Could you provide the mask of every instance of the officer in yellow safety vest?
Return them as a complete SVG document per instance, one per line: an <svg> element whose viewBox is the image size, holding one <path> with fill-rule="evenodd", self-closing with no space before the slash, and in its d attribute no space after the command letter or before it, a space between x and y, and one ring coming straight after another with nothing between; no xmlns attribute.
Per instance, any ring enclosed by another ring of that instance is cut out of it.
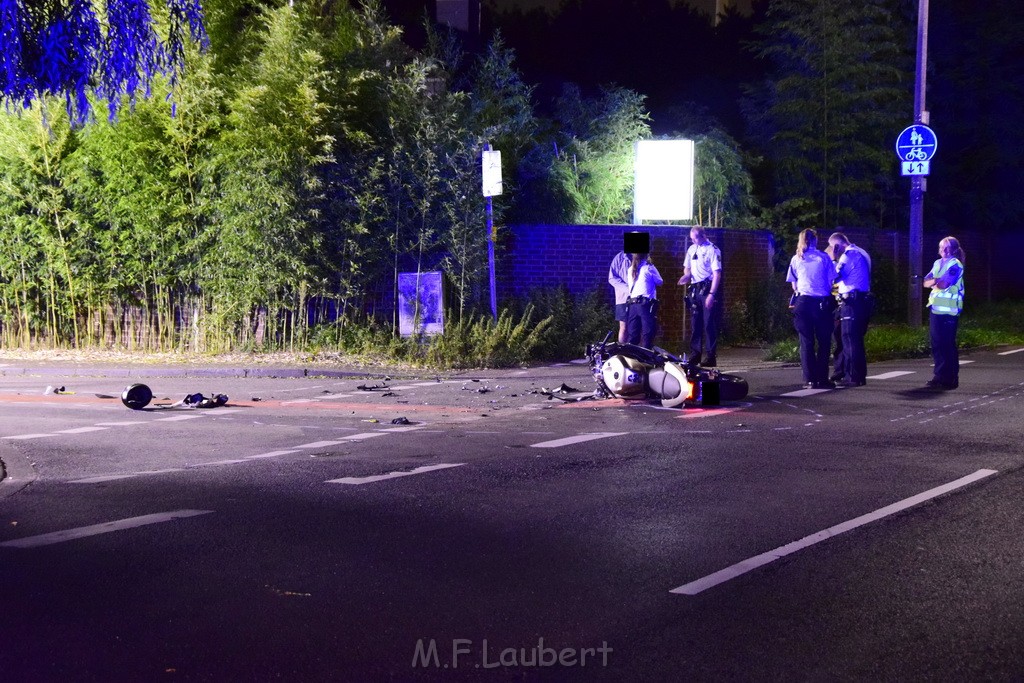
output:
<svg viewBox="0 0 1024 683"><path fill-rule="evenodd" d="M932 288L927 302L930 309L930 337L934 366L933 379L926 383L929 388L940 390L949 390L958 388L959 362L957 340L958 320L963 307L964 285L964 252L956 238L948 235L939 242L939 257L923 282L924 287Z"/></svg>

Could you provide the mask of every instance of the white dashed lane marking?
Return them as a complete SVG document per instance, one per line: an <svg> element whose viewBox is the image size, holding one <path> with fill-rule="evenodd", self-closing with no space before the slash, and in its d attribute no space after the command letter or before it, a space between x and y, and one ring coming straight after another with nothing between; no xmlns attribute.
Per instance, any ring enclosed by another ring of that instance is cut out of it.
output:
<svg viewBox="0 0 1024 683"><path fill-rule="evenodd" d="M983 469L965 477L929 490L872 512L828 528L799 540L747 559L697 580L672 589L670 593L686 595L696 595L708 589L731 580L770 563L823 541L899 512L997 473L995 470Z"/></svg>
<svg viewBox="0 0 1024 683"><path fill-rule="evenodd" d="M832 389L804 389L782 394L780 395L784 397L805 397L830 391Z"/></svg>
<svg viewBox="0 0 1024 683"><path fill-rule="evenodd" d="M105 426L91 426L89 427L84 427L62 430L56 433L65 434L80 434L106 430L109 428Z"/></svg>
<svg viewBox="0 0 1024 683"><path fill-rule="evenodd" d="M212 513L212 510L179 510L170 512L151 514L88 526L18 539L0 543L0 547L27 548L43 546L98 535L201 515Z"/></svg>
<svg viewBox="0 0 1024 683"><path fill-rule="evenodd" d="M421 474L434 471L463 466L466 463L455 463L451 464L444 463L440 464L419 467L409 471L403 471L391 472L386 474L363 477L350 477L328 480L324 483L355 485L360 485Z"/></svg>
<svg viewBox="0 0 1024 683"><path fill-rule="evenodd" d="M1024 348L1018 348L1020 349L1016 349L1008 351L998 353L998 355L1003 356L1011 355L1014 354L1024 352Z"/></svg>
<svg viewBox="0 0 1024 683"><path fill-rule="evenodd" d="M554 448L601 439L625 435L627 433L621 432L603 432L599 433L589 433L533 444L530 446L536 448Z"/></svg>
<svg viewBox="0 0 1024 683"><path fill-rule="evenodd" d="M879 380L891 379L912 374L917 374L913 371L894 371L875 375L867 376L866 379Z"/></svg>

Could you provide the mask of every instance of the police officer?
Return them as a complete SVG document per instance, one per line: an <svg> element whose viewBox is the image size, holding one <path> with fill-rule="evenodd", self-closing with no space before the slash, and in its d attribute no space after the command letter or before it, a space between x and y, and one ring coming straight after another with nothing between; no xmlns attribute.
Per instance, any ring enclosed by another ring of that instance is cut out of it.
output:
<svg viewBox="0 0 1024 683"><path fill-rule="evenodd" d="M690 346L690 363L701 364L702 355L705 359L704 366L713 367L717 366L717 349L718 333L721 304L721 277L722 273L721 252L706 236L704 228L694 226L690 232L690 238L693 243L686 252L683 275L678 282L679 286L691 283L689 291L688 301L692 316L692 324Z"/></svg>
<svg viewBox="0 0 1024 683"><path fill-rule="evenodd" d="M811 229L805 229L800 233L796 253L791 260L786 280L792 284L796 298L794 304L794 324L799 335L801 364L804 378L808 388L823 389L836 387L828 377L830 344L834 323L833 315L834 303L831 290L835 274L834 266L829 256L817 248L817 233Z"/></svg>
<svg viewBox="0 0 1024 683"><path fill-rule="evenodd" d="M652 347L654 335L657 331L657 312L658 304L656 288L662 284L663 280L654 264L650 262L648 253L632 253L627 276L628 287L627 342L648 348Z"/></svg>
<svg viewBox="0 0 1024 683"><path fill-rule="evenodd" d="M615 320L619 322L618 343L626 343L627 299L629 295L629 287L627 280L631 257L626 251L620 251L613 259L610 266L608 277L608 282L613 288L615 296Z"/></svg>
<svg viewBox="0 0 1024 683"><path fill-rule="evenodd" d="M941 390L957 389L958 385L959 361L956 337L959 317L963 307L964 285L964 252L956 238L949 235L939 242L939 259L935 261L931 270L925 278L923 285L931 289L928 301L930 309L930 337L934 366L934 378L926 383L929 388Z"/></svg>
<svg viewBox="0 0 1024 683"><path fill-rule="evenodd" d="M867 252L851 243L843 233L835 232L829 238L829 248L835 263L841 321L842 351L841 367L845 378L841 383L845 386L863 386L866 382L867 363L864 341L873 305L870 293L871 259Z"/></svg>

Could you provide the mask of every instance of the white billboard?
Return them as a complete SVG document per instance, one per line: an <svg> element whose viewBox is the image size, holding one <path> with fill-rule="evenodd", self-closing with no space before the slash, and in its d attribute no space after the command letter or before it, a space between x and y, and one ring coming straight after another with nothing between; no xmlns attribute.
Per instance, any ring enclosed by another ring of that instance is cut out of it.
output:
<svg viewBox="0 0 1024 683"><path fill-rule="evenodd" d="M635 143L634 223L639 224L644 220L691 220L693 216L694 170L695 147L693 140L646 140Z"/></svg>

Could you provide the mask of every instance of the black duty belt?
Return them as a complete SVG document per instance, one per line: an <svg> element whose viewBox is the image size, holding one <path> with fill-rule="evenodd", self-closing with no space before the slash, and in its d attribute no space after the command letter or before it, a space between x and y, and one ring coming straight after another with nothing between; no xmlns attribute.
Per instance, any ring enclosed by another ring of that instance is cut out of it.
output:
<svg viewBox="0 0 1024 683"><path fill-rule="evenodd" d="M870 292L867 292L859 290L854 290L841 295L840 293L839 298L844 301L855 300L866 297L870 296Z"/></svg>
<svg viewBox="0 0 1024 683"><path fill-rule="evenodd" d="M645 303L652 300L654 300L649 297L643 296L639 296L635 297L631 297L627 299L626 303L629 304Z"/></svg>

